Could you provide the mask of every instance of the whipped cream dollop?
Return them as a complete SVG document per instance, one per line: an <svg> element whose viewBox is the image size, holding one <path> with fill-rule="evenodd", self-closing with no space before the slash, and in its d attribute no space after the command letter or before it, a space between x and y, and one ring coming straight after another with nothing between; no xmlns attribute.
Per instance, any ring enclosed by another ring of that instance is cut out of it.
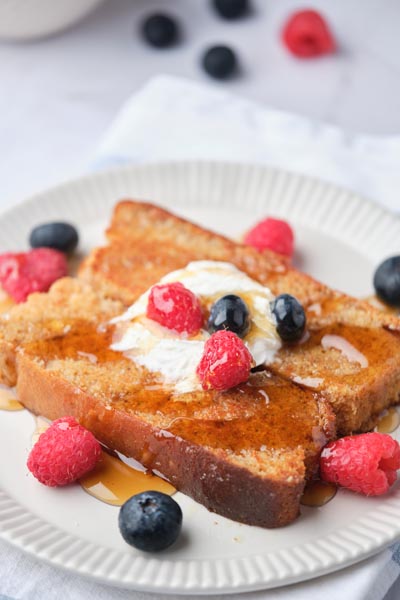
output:
<svg viewBox="0 0 400 600"><path fill-rule="evenodd" d="M173 386L178 394L202 389L196 374L196 370L202 356L206 340L210 337L210 333L204 328L196 335L190 337L165 328L145 316L150 290L148 290L120 316L111 321L116 325L116 333L111 349L122 352L129 358L150 371L161 376L163 383ZM213 303L224 295L233 294L240 296L246 303L250 313L251 326L243 341L251 353L255 366L271 363L276 352L281 346L270 304L274 297L269 289L249 277L230 263L213 261L197 261L189 263L185 268L171 272L160 280L159 284L180 282L197 296L204 311L209 311Z"/></svg>

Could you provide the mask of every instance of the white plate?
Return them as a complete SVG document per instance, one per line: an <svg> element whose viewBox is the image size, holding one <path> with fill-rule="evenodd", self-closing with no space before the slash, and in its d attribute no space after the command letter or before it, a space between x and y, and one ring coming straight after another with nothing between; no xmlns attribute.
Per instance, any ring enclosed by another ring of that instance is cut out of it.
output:
<svg viewBox="0 0 400 600"><path fill-rule="evenodd" d="M374 554L400 536L400 485L384 498L365 498L342 490L323 509L302 508L301 516L290 526L275 531L241 525L208 512L205 508L179 493L175 497L182 507L184 516L183 535L175 547L161 554L147 555L134 550L124 543L117 530L118 509L91 498L77 486L61 489L50 489L40 485L27 472L25 464L34 425L30 412L0 414L0 478L3 490L0 494L0 517L1 537L37 557L80 574L128 588L175 593L227 593L274 587L318 576L341 568ZM21 204L0 218L2 251L25 248L31 225L54 218L71 220L79 226L84 252L100 240L114 203L124 197L151 199L218 231L237 236L260 217L271 214L285 217L294 225L297 238L297 265L332 285L356 295L370 294L374 266L383 258L398 251L400 222L378 207L350 193L308 178L258 166L205 163L176 163L172 164L133 167L97 174L59 186Z"/></svg>

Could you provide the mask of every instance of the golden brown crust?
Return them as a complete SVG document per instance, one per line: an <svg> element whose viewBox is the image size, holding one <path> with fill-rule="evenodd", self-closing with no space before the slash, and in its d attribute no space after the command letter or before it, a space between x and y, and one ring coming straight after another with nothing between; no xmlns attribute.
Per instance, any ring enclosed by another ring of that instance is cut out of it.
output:
<svg viewBox="0 0 400 600"><path fill-rule="evenodd" d="M295 519L299 511L299 502L304 486L304 453L301 447L272 455L270 461L279 462L279 479L260 475L249 464L249 460L244 460L241 467L240 458L230 457L223 451L208 449L177 436L167 436L165 431L155 427L134 415L112 408L53 373L48 371L22 352L18 357L18 397L30 411L54 419L67 414L74 416L104 444L138 460L150 469L158 470L179 489L207 507L211 511L244 523L265 527L276 527L286 525ZM321 419L332 424L331 414L321 406Z"/></svg>
<svg viewBox="0 0 400 600"><path fill-rule="evenodd" d="M172 270L184 267L190 260L219 260L231 262L250 276L269 287L275 295L290 291L306 307L319 304L326 307L322 316L314 312L308 315L309 321L317 327L324 325L326 321L337 321L340 317L354 325L384 327L400 330L400 320L394 315L380 311L369 303L360 301L332 289L290 266L287 258L267 250L261 253L248 246L237 243L219 234L207 230L152 204L138 201L124 200L115 206L110 226L106 232L110 245L94 249L81 265L80 276L94 284L102 291L109 286L111 295L129 305L146 289Z"/></svg>

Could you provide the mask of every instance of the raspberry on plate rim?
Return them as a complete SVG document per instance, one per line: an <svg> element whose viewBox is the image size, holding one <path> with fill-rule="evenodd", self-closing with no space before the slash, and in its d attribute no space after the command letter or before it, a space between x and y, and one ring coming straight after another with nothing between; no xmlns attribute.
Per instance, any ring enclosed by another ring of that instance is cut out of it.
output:
<svg viewBox="0 0 400 600"><path fill-rule="evenodd" d="M257 250L261 251L267 249L291 258L294 251L294 232L290 225L284 220L271 217L267 217L259 222L247 232L244 238L244 244L251 246Z"/></svg>
<svg viewBox="0 0 400 600"><path fill-rule="evenodd" d="M101 446L92 433L81 425L72 416L66 416L54 421L46 431L42 433L30 452L27 463L28 468L31 472L41 483L50 487L62 486L74 482L94 468L101 456Z"/></svg>
<svg viewBox="0 0 400 600"><path fill-rule="evenodd" d="M375 432L342 437L326 445L321 454L320 465L321 478L326 481L334 483L356 492L367 495L380 495L386 493L397 479L397 471L400 467L400 444L389 435Z"/></svg>
<svg viewBox="0 0 400 600"><path fill-rule="evenodd" d="M68 271L68 267L66 258L64 254L57 250L49 248L36 248L27 252L13 253L10 252L0 255L0 283L3 289L17 302L24 302L31 293L38 292L46 292L56 280L67 275Z"/></svg>

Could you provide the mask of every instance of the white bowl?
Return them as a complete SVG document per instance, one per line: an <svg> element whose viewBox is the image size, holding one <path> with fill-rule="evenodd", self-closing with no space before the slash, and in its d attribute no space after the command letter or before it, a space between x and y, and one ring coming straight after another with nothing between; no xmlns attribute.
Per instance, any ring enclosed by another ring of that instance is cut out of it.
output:
<svg viewBox="0 0 400 600"><path fill-rule="evenodd" d="M79 21L104 0L0 0L0 39L9 40L28 40L42 37L56 33Z"/></svg>

